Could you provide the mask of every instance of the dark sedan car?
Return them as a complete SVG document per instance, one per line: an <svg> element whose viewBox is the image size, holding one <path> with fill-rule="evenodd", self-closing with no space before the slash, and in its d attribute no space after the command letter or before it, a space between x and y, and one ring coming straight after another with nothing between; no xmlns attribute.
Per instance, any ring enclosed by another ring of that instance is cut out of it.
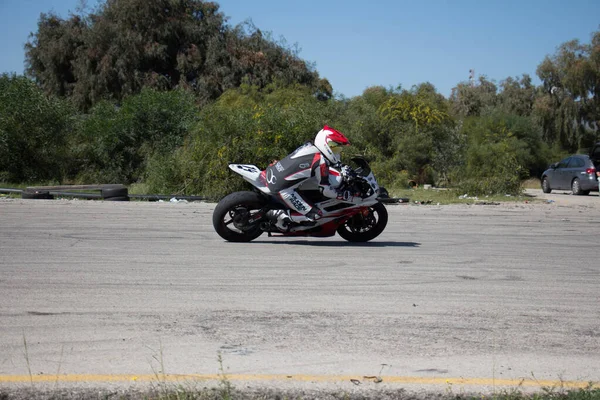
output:
<svg viewBox="0 0 600 400"><path fill-rule="evenodd" d="M542 188L544 193L550 193L553 189L560 190L571 190L574 195L587 195L591 190L598 191L598 179L596 175L596 169L590 157L586 155L573 155L551 165L547 170L543 172L541 179Z"/></svg>

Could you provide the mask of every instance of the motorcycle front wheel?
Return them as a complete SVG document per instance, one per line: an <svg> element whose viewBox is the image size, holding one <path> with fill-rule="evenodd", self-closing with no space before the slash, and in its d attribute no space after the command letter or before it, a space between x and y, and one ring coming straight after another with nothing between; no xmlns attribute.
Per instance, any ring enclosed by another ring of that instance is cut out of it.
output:
<svg viewBox="0 0 600 400"><path fill-rule="evenodd" d="M383 232L387 224L388 218L388 214L385 206L381 203L377 203L372 206L368 207L369 211L368 214L359 213L350 218L343 224L338 227L337 232L344 239L351 242L366 242L375 238Z"/></svg>
<svg viewBox="0 0 600 400"><path fill-rule="evenodd" d="M258 221L251 223L250 218L264 206L264 199L258 194L254 192L245 191L231 193L222 199L217 205L213 213L213 225L215 230L223 239L233 242L249 242L260 236L263 232Z"/></svg>

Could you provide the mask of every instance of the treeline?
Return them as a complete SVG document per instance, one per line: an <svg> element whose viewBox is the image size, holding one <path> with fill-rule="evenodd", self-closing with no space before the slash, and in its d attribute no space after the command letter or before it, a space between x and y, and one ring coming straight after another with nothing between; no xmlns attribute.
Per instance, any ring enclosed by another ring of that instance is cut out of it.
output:
<svg viewBox="0 0 600 400"><path fill-rule="evenodd" d="M282 41L278 42L249 22L230 28L217 3L199 0L107 0L95 10L82 10L65 20L53 14L42 14L38 23L38 30L26 45L26 57L27 71L46 93L69 98L78 109L86 111L100 100L108 99L119 101L146 88L161 90L185 89L194 93L201 105L216 99L223 93L244 83L262 88L273 82L284 85L297 83L309 87L318 98L327 99L331 97L332 89L328 81L320 78L312 66L297 56L297 52Z"/></svg>
<svg viewBox="0 0 600 400"><path fill-rule="evenodd" d="M564 155L589 147L600 138L600 31L593 34L591 44L569 41L540 63L537 73L543 84L536 87L528 76L505 79L498 84L481 76L476 82L459 82L447 99L427 82L408 89L372 87L352 99L332 97L332 87L292 49L249 24L230 28L216 3L192 0L146 2L139 0L109 0L94 11L85 10L64 20L51 14L41 16L37 31L27 45L28 76L2 75L0 79L0 182L113 183L145 183L152 192L208 195L218 197L245 184L227 170L228 162L253 163L263 167L311 139L325 123L345 132L353 144L349 155L361 154L370 159L380 181L390 189L406 187L408 180L457 188L469 194L519 193L522 179L539 176L548 164Z"/></svg>

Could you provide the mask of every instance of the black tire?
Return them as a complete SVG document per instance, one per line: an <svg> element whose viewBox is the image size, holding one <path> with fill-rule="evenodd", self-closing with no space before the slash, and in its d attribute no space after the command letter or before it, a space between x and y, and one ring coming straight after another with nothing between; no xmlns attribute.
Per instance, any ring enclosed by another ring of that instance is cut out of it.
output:
<svg viewBox="0 0 600 400"><path fill-rule="evenodd" d="M127 197L128 195L128 189L126 188L106 188L101 190L101 194L104 199L112 198L117 197Z"/></svg>
<svg viewBox="0 0 600 400"><path fill-rule="evenodd" d="M376 203L375 205L369 207L370 212L367 218L360 213L352 217L337 229L337 233L346 240L352 242L366 242L372 240L382 233L386 226L388 221L388 214L384 205L380 203Z"/></svg>
<svg viewBox="0 0 600 400"><path fill-rule="evenodd" d="M261 197L258 193L252 192L245 191L231 193L222 199L217 205L213 213L213 225L216 232L224 239L231 242L249 242L257 238L263 233L258 222L253 225L247 225L248 217L265 205L265 199Z"/></svg>
<svg viewBox="0 0 600 400"><path fill-rule="evenodd" d="M22 199L52 199L55 197L47 191L28 191L24 190L21 194Z"/></svg>
<svg viewBox="0 0 600 400"><path fill-rule="evenodd" d="M127 196L123 196L119 197L113 197L105 198L102 200L107 201L130 201L130 198Z"/></svg>
<svg viewBox="0 0 600 400"><path fill-rule="evenodd" d="M547 177L544 177L542 180L542 189L544 193L551 193L552 189L551 188Z"/></svg>
<svg viewBox="0 0 600 400"><path fill-rule="evenodd" d="M581 188L580 182L578 178L574 178L576 179L573 179L571 187L573 196L574 195L583 195L584 193L584 192Z"/></svg>

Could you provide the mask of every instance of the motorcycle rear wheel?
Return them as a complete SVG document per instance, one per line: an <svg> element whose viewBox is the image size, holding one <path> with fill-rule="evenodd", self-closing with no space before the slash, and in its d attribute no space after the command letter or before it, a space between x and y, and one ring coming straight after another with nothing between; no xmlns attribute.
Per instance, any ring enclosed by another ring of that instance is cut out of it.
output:
<svg viewBox="0 0 600 400"><path fill-rule="evenodd" d="M216 232L224 239L231 242L249 242L257 238L263 233L258 222L251 224L248 221L251 216L264 206L264 199L257 193L246 191L232 193L224 197L217 205L213 213L213 225Z"/></svg>
<svg viewBox="0 0 600 400"><path fill-rule="evenodd" d="M337 232L344 239L351 242L366 242L375 238L381 234L387 225L388 215L386 208L382 203L377 203L369 207L369 214L366 216L360 213L352 217L342 225L338 227Z"/></svg>

